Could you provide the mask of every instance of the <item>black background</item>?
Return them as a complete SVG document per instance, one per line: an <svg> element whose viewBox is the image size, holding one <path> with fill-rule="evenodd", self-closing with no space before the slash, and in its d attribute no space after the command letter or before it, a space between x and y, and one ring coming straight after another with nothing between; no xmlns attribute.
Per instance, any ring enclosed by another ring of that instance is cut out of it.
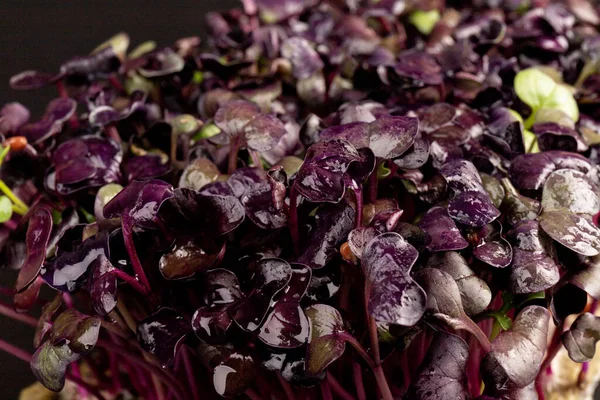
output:
<svg viewBox="0 0 600 400"><path fill-rule="evenodd" d="M122 31L129 32L133 47L146 40L154 40L160 45L168 45L181 37L203 34L204 28L204 15L207 11L231 8L240 4L235 0L157 1L147 0L111 1L82 0L0 0L0 106L9 101L19 101L31 110L33 120L41 115L47 102L58 95L53 87L29 92L18 92L9 88L8 83L11 76L23 70L30 69L51 72L56 72L62 62L76 55L86 55L99 44L114 34ZM34 381L27 364L0 351L0 400L17 399L20 389ZM33 353L33 330L21 324L0 316L0 337ZM5 286L12 287L15 277L6 271L0 271L0 283ZM5 302L9 299L1 298Z"/></svg>

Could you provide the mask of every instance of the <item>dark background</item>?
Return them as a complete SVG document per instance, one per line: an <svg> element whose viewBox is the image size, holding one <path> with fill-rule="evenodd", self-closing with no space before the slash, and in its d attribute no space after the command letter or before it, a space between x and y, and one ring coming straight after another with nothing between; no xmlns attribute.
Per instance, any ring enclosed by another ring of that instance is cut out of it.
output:
<svg viewBox="0 0 600 400"><path fill-rule="evenodd" d="M56 72L62 62L76 55L86 55L99 44L121 30L130 34L132 48L146 40L155 40L159 46L169 45L181 37L203 34L204 28L204 14L208 11L231 8L241 3L235 0L155 1L149 0L109 1L85 0L81 1L67 0L0 0L0 106L9 101L19 101L32 111L32 119L36 119L43 113L46 103L57 95L54 87L28 92L18 92L9 88L8 83L11 76L26 69L36 69L41 71ZM27 364L0 351L0 399L6 400L17 399L20 389L35 381ZM21 324L0 316L0 337L33 353L33 330ZM6 287L13 287L15 275L0 271L0 284ZM5 302L9 299L1 298Z"/></svg>

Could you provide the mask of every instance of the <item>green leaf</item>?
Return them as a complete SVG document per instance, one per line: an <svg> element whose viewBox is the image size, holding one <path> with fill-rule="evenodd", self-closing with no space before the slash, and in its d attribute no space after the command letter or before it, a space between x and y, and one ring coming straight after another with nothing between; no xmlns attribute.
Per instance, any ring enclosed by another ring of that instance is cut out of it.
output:
<svg viewBox="0 0 600 400"><path fill-rule="evenodd" d="M202 71L198 71L195 71L193 75L192 80L194 83L198 84L202 83L204 77Z"/></svg>
<svg viewBox="0 0 600 400"><path fill-rule="evenodd" d="M574 121L579 120L579 112L577 104L569 88L564 85L556 83L552 78L540 70L535 68L530 68L519 72L516 76L514 82L514 88L517 95L521 101L530 106L532 110L532 114L525 123L525 128L529 128L535 121L535 115L541 108L561 110Z"/></svg>
<svg viewBox="0 0 600 400"><path fill-rule="evenodd" d="M0 223L3 223L7 221L11 218L13 210L13 205L9 198L6 196L0 196Z"/></svg>
<svg viewBox="0 0 600 400"><path fill-rule="evenodd" d="M385 166L385 163L381 163L378 168L377 171L377 178L379 179L383 179L389 176L391 172L391 170Z"/></svg>
<svg viewBox="0 0 600 400"><path fill-rule="evenodd" d="M61 222L62 218L62 212L56 209L52 209L51 212L53 223L55 225L57 225Z"/></svg>
<svg viewBox="0 0 600 400"><path fill-rule="evenodd" d="M494 316L499 324L503 330L507 330L511 328L512 326L512 320L508 316L501 314L495 314Z"/></svg>
<svg viewBox="0 0 600 400"><path fill-rule="evenodd" d="M523 139L525 147L526 153L539 153L540 151L538 146L537 137L534 133L524 128L523 133Z"/></svg>
<svg viewBox="0 0 600 400"><path fill-rule="evenodd" d="M508 110L513 117L523 124L524 122L524 121L521 115L516 111L512 109L510 109Z"/></svg>
<svg viewBox="0 0 600 400"><path fill-rule="evenodd" d="M213 123L210 123L203 126L198 133L194 135L193 140L197 141L203 139L209 138L218 134L221 132L219 128Z"/></svg>
<svg viewBox="0 0 600 400"><path fill-rule="evenodd" d="M79 210L83 215L88 223L92 223L95 222L95 218L93 214L91 214L86 210L82 207L80 207Z"/></svg>
<svg viewBox="0 0 600 400"><path fill-rule="evenodd" d="M438 10L434 9L429 11L416 10L411 13L409 17L409 22L415 26L421 33L425 35L429 35L439 20L441 16Z"/></svg>

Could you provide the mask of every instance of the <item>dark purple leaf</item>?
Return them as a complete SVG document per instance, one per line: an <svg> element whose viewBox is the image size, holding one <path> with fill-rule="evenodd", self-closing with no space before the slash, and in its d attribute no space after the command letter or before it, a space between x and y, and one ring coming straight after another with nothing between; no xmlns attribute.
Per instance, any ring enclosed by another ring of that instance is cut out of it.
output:
<svg viewBox="0 0 600 400"><path fill-rule="evenodd" d="M243 206L236 197L229 195L211 195L185 188L181 188L174 191L174 196L162 203L159 213L160 218L172 229L178 232L188 232L197 234L199 230L213 236L218 236L232 231L242 223L245 213Z"/></svg>
<svg viewBox="0 0 600 400"><path fill-rule="evenodd" d="M138 322L137 329L137 338L142 348L157 357L162 367L167 368L173 363L178 349L185 337L191 330L191 326L177 310L164 307Z"/></svg>
<svg viewBox="0 0 600 400"><path fill-rule="evenodd" d="M251 356L234 350L225 346L215 346L203 344L199 348L199 357L213 372L212 380L215 391L221 396L228 397L232 397L240 395L250 386L255 382L257 370L254 360Z"/></svg>
<svg viewBox="0 0 600 400"><path fill-rule="evenodd" d="M405 399L424 400L463 399L470 399L466 379L466 367L469 356L469 348L466 341L455 335L441 331L436 334L422 363L415 379L404 396Z"/></svg>
<svg viewBox="0 0 600 400"><path fill-rule="evenodd" d="M508 240L513 244L513 258L509 282L509 290L513 293L522 294L539 292L547 289L555 285L558 281L560 277L560 273L553 242L540 228L538 222L529 220L523 220L514 227L507 235Z"/></svg>
<svg viewBox="0 0 600 400"><path fill-rule="evenodd" d="M381 117L369 124L369 147L377 157L385 159L392 159L400 156L406 152L413 144L419 129L419 122L417 118L405 117Z"/></svg>
<svg viewBox="0 0 600 400"><path fill-rule="evenodd" d="M442 83L442 74L441 67L431 55L423 51L413 50L408 50L399 54L398 59L400 60L389 70L390 79L405 85L419 87L425 85L438 85Z"/></svg>
<svg viewBox="0 0 600 400"><path fill-rule="evenodd" d="M90 135L86 135L64 142L55 150L53 159L54 163L54 170L47 175L47 181L54 181L53 185L48 185L62 195L67 195L91 187L99 187L112 182L117 182L120 177L119 167L122 157L122 153L120 145L112 140Z"/></svg>
<svg viewBox="0 0 600 400"><path fill-rule="evenodd" d="M548 211L542 213L539 218L541 228L552 238L564 246L577 253L588 256L594 256L600 253L600 231L589 218L583 215L567 213L563 211Z"/></svg>
<svg viewBox="0 0 600 400"><path fill-rule="evenodd" d="M146 180L160 177L166 175L171 169L171 168L168 162L164 162L162 157L159 155L150 154L143 156L135 156L129 159L125 164L123 168L124 170L126 179L130 182L136 180Z"/></svg>
<svg viewBox="0 0 600 400"><path fill-rule="evenodd" d="M27 70L15 75L10 78L10 88L17 90L29 90L38 89L49 85L56 81L60 77L50 74L31 70Z"/></svg>
<svg viewBox="0 0 600 400"><path fill-rule="evenodd" d="M226 337L226 333L233 323L233 321L228 312L228 306L221 306L211 307L205 306L196 310L192 317L191 325L194 332L199 339L207 343L219 343L224 341Z"/></svg>
<svg viewBox="0 0 600 400"><path fill-rule="evenodd" d="M51 235L53 224L52 217L49 211L45 208L39 206L33 213L30 218L25 241L27 247L25 260L18 275L15 285L15 291L20 292L27 288L37 277L44 262L46 254L46 247Z"/></svg>
<svg viewBox="0 0 600 400"><path fill-rule="evenodd" d="M159 180L151 180L147 181L133 181L117 194L112 200L108 202L104 208L104 216L107 218L114 218L120 216L123 220L127 220L127 224L145 226L152 222L156 216L162 204L169 199L173 198L174 194L171 185Z"/></svg>
<svg viewBox="0 0 600 400"><path fill-rule="evenodd" d="M204 303L211 308L231 304L236 302L243 297L243 293L241 292L237 276L231 271L219 268L208 271L204 276L202 283L202 290Z"/></svg>
<svg viewBox="0 0 600 400"><path fill-rule="evenodd" d="M17 293L13 296L13 305L15 310L19 313L28 313L32 307L36 304L42 287L44 283L43 279L38 276L33 283L28 286L24 291Z"/></svg>
<svg viewBox="0 0 600 400"><path fill-rule="evenodd" d="M564 169L553 172L548 178L545 183L542 195L541 205L544 212L555 211L562 211L566 213L583 214L594 215L600 211L600 188L589 178L584 173L573 170Z"/></svg>
<svg viewBox="0 0 600 400"><path fill-rule="evenodd" d="M381 232L377 229L371 226L361 226L351 231L348 236L348 244L353 254L359 259L361 259L364 246L374 238L383 232Z"/></svg>
<svg viewBox="0 0 600 400"><path fill-rule="evenodd" d="M117 279L113 272L115 269L106 256L101 254L92 263L90 267L91 272L88 284L90 296L95 310L98 315L103 316L107 315L116 307L117 301Z"/></svg>
<svg viewBox="0 0 600 400"><path fill-rule="evenodd" d="M537 123L533 125L532 132L536 134L538 142L538 145L541 151L556 150L560 150L572 152L582 152L587 150L588 146L581 137L575 130L558 124L553 122L547 122L543 123Z"/></svg>
<svg viewBox="0 0 600 400"><path fill-rule="evenodd" d="M459 290L464 311L468 315L476 315L485 310L490 303L492 298L492 293L486 282L477 276L469 266L466 260L457 252L450 251L446 252L438 252L433 254L426 263L427 268L437 268L449 274L455 281Z"/></svg>
<svg viewBox="0 0 600 400"><path fill-rule="evenodd" d="M484 358L481 365L481 373L486 386L486 392L502 397L506 393L518 388L524 388L533 382L537 376L546 350L547 333L550 316L545 308L538 306L527 306L516 316L511 329L500 334L491 344L491 351Z"/></svg>
<svg viewBox="0 0 600 400"><path fill-rule="evenodd" d="M95 237L90 238L84 241L71 251L65 251L57 252L58 255L45 263L41 271L41 275L47 284L58 290L66 292L73 292L82 286L88 278L93 263L98 257L103 256L108 258L109 254L108 247L108 235L104 232Z"/></svg>
<svg viewBox="0 0 600 400"><path fill-rule="evenodd" d="M553 171L563 169L571 169L585 173L589 172L591 166L588 160L579 154L560 151L546 151L548 152L527 154L519 156L512 160L509 171L510 179L517 189L535 191L542 189L545 182Z"/></svg>
<svg viewBox="0 0 600 400"><path fill-rule="evenodd" d="M506 108L500 107L493 110L490 115L491 122L487 125L487 129L485 139L487 141L502 154L509 158L525 153L525 145L523 141L523 124Z"/></svg>
<svg viewBox="0 0 600 400"><path fill-rule="evenodd" d="M363 250L361 263L367 282L367 293L369 293L369 312L377 321L407 326L415 325L421 318L425 310L426 296L425 291L410 277L410 271L418 256L417 250L396 233L383 233L370 241Z"/></svg>
<svg viewBox="0 0 600 400"><path fill-rule="evenodd" d="M569 314L577 314L583 311L586 306L588 299L588 295L595 299L600 297L600 256L588 257L583 264L575 266L570 266L567 272L553 288L553 295L551 303L551 308L554 318L558 321L563 321Z"/></svg>
<svg viewBox="0 0 600 400"><path fill-rule="evenodd" d="M233 313L232 316L235 321L243 330L252 332L258 329L261 325L266 315L268 309L274 296L285 288L292 277L292 269L286 261L276 258L266 258L259 261L258 266L258 275L255 281L254 288L250 294L242 301Z"/></svg>
<svg viewBox="0 0 600 400"><path fill-rule="evenodd" d="M243 100L235 100L227 103L219 108L214 117L214 123L231 138L237 136L243 132L244 128L255 116L260 115L261 111L259 107L254 103Z"/></svg>
<svg viewBox="0 0 600 400"><path fill-rule="evenodd" d="M355 224L355 211L345 200L338 204L326 205L320 208L315 217L316 221L316 226L311 232L306 248L302 254L298 257L298 262L307 265L313 269L319 269L324 267L329 264L336 254L339 246L345 241Z"/></svg>
<svg viewBox="0 0 600 400"><path fill-rule="evenodd" d="M164 278L170 280L185 279L191 277L197 273L203 272L211 267L218 258L222 250L222 246L220 246L216 243L199 243L192 238L178 237L175 241L174 246L166 253L162 255L159 261L159 270Z"/></svg>
<svg viewBox="0 0 600 400"><path fill-rule="evenodd" d="M568 352L570 358L574 361L579 363L588 362L592 360L595 354L596 344L600 338L600 318L591 313L587 312L578 316L571 326L570 329L563 333L562 337L562 341Z"/></svg>
<svg viewBox="0 0 600 400"><path fill-rule="evenodd" d="M342 318L339 312L333 307L323 304L316 304L308 307L304 310L310 324L310 330L311 334L307 351L306 370L310 375L318 375L323 371L332 363L341 357L345 351L346 343L342 335L344 332L344 326Z"/></svg>
<svg viewBox="0 0 600 400"><path fill-rule="evenodd" d="M478 191L465 191L454 197L448 204L448 215L458 222L473 227L481 227L493 221L500 216L500 211L495 207L487 193Z"/></svg>
<svg viewBox="0 0 600 400"><path fill-rule="evenodd" d="M442 207L437 206L432 208L423 215L418 225L429 238L429 241L426 246L429 250L434 252L439 251L460 250L468 247L469 243L463 238L454 221L448 215L447 210Z"/></svg>

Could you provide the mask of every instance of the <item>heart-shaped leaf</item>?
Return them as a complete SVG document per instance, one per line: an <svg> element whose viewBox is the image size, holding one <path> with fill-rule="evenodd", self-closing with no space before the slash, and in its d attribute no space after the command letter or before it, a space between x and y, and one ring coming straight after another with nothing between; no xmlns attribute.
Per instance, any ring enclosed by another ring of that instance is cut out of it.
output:
<svg viewBox="0 0 600 400"><path fill-rule="evenodd" d="M555 249L552 241L540 228L538 222L525 220L516 225L512 230L508 232L507 237L513 246L513 257L509 282L509 288L512 293L523 294L534 293L545 290L555 285L558 281L560 277L559 267L556 259Z"/></svg>
<svg viewBox="0 0 600 400"><path fill-rule="evenodd" d="M368 306L370 314L379 322L396 324L406 326L411 326L417 323L423 315L427 297L424 290L410 277L410 271L418 256L417 250L396 233L383 233L370 241L363 250L361 263L367 282L366 290L369 296Z"/></svg>
<svg viewBox="0 0 600 400"><path fill-rule="evenodd" d="M186 336L191 330L191 326L183 317L179 312L170 308L164 307L138 322L137 329L137 338L142 348L152 354L156 355L163 368L167 368L173 363L178 349Z"/></svg>
<svg viewBox="0 0 600 400"><path fill-rule="evenodd" d="M433 252L441 251L460 250L468 247L469 243L462 236L454 221L449 217L446 209L437 205L428 210L419 221L418 225L428 237L427 249Z"/></svg>
<svg viewBox="0 0 600 400"><path fill-rule="evenodd" d="M433 254L428 260L426 266L429 268L437 268L447 273L455 280L459 290L463 307L467 315L476 315L485 310L491 301L492 296L491 291L486 282L477 276L469 266L464 258L457 252L450 251L448 252L438 252Z"/></svg>
<svg viewBox="0 0 600 400"><path fill-rule="evenodd" d="M19 273L15 286L15 291L20 292L27 288L36 278L40 272L46 256L46 248L52 232L53 222L50 212L46 208L40 207L35 210L31 216L27 230L25 242L27 248L26 253L26 257Z"/></svg>
<svg viewBox="0 0 600 400"><path fill-rule="evenodd" d="M91 273L88 283L90 296L96 313L102 316L106 315L112 311L116 306L117 302L117 279L113 272L115 268L103 253L94 260L90 266Z"/></svg>
<svg viewBox="0 0 600 400"><path fill-rule="evenodd" d="M596 348L596 344L600 338L600 318L591 313L586 312L578 316L571 326L569 330L563 333L562 338L563 343L568 352L570 358L574 361L579 363L588 362L592 360L595 354Z"/></svg>
<svg viewBox="0 0 600 400"><path fill-rule="evenodd" d="M415 379L404 396L404 399L426 400L459 399L470 399L466 382L466 367L469 356L469 348L466 342L458 336L439 330L434 337Z"/></svg>
<svg viewBox="0 0 600 400"><path fill-rule="evenodd" d="M502 333L492 342L491 350L484 358L481 365L481 371L486 387L486 391L493 395L497 395L501 397L506 393L517 388L525 388L534 381L538 374L546 348L547 332L550 315L545 308L538 306L527 306L517 315L511 329Z"/></svg>
<svg viewBox="0 0 600 400"><path fill-rule="evenodd" d="M59 392L63 389L65 382L66 371L69 364L79 359L80 355L76 354L69 348L68 344L54 345L47 341L35 352L31 360L30 365L33 373L37 380L48 389L55 392Z"/></svg>
<svg viewBox="0 0 600 400"><path fill-rule="evenodd" d="M482 227L477 233L479 240L478 244L473 251L473 255L479 260L496 268L503 268L507 266L511 263L513 256L513 251L509 242L502 237L502 227L500 223L495 221Z"/></svg>
<svg viewBox="0 0 600 400"><path fill-rule="evenodd" d="M346 343L343 337L344 327L343 321L339 312L333 307L323 304L316 304L308 307L304 310L310 324L310 330L311 334L307 351L307 360L306 369L309 374L316 375L325 370L330 364L334 362L342 356L345 350Z"/></svg>

